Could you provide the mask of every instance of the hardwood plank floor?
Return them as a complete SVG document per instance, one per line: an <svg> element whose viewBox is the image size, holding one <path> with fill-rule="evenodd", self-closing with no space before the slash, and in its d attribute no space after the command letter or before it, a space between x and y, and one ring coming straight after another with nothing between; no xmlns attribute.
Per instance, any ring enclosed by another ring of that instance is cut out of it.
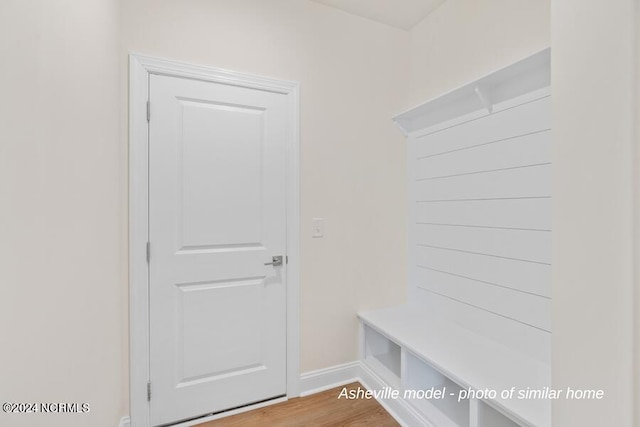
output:
<svg viewBox="0 0 640 427"><path fill-rule="evenodd" d="M315 427L348 426L353 427L360 426L395 427L400 426L384 409L375 399L360 399L348 400L344 398L337 399L343 386L305 397L291 399L285 402L201 424L196 427L249 427L253 426L268 427ZM345 386L349 389L356 389L363 386L356 382Z"/></svg>

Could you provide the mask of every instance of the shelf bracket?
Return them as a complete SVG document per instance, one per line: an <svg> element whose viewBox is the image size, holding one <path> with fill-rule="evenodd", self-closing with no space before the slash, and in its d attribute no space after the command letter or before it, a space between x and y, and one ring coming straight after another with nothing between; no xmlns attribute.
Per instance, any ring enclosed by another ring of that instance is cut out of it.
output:
<svg viewBox="0 0 640 427"><path fill-rule="evenodd" d="M480 100L482 104L487 110L490 115L493 111L493 105L491 97L491 92L490 87L477 85L474 89L474 91Z"/></svg>

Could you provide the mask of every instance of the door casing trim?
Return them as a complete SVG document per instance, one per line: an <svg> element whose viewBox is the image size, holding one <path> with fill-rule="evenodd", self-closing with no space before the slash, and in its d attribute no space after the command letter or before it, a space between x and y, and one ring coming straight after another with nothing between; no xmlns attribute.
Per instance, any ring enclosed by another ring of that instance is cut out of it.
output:
<svg viewBox="0 0 640 427"><path fill-rule="evenodd" d="M299 83L261 77L215 68L161 59L130 53L129 58L129 306L129 362L130 374L129 383L131 425L137 427L150 426L150 405L147 399L147 384L150 377L149 360L149 281L146 246L149 239L148 230L148 137L147 104L149 97L149 80L151 74L188 78L262 90L285 94L288 100L290 136L288 149L286 198L287 202L287 301L286 348L287 398L299 396L299 360L300 356L299 323L300 254L299 151Z"/></svg>

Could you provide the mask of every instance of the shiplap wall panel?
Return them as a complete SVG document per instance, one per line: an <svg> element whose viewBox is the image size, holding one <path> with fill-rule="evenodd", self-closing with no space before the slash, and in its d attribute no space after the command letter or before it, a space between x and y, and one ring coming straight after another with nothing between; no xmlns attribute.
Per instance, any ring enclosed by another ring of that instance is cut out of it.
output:
<svg viewBox="0 0 640 427"><path fill-rule="evenodd" d="M511 259L429 247L417 246L414 253L416 266L420 268L429 268L435 270L458 275L478 281L518 290L523 292L546 297L551 297L551 265L527 262Z"/></svg>
<svg viewBox="0 0 640 427"><path fill-rule="evenodd" d="M417 147L415 152L416 158L453 151L468 147L486 144L551 129L551 97L545 97L497 112L491 115L476 119L433 132L428 131L415 137Z"/></svg>
<svg viewBox="0 0 640 427"><path fill-rule="evenodd" d="M503 199L460 201L423 202L416 204L416 219L417 223L480 225L498 227L517 228L539 230L551 230L551 198L545 198L517 199Z"/></svg>
<svg viewBox="0 0 640 427"><path fill-rule="evenodd" d="M551 164L497 171L471 175L465 175L426 181L414 181L414 201L456 200L537 197L548 197L551 193Z"/></svg>
<svg viewBox="0 0 640 427"><path fill-rule="evenodd" d="M419 246L437 247L490 255L548 264L551 262L551 231L536 231L512 229L502 229L459 226L445 226L425 224L416 224L415 235Z"/></svg>
<svg viewBox="0 0 640 427"><path fill-rule="evenodd" d="M550 364L550 353L551 333L547 331L519 322L510 320L487 311L465 304L460 303L450 298L428 292L418 288L418 291L424 294L425 298L419 298L419 303L422 309L434 316L449 320L465 328L492 339L497 342L504 343L506 347L535 358L547 364ZM432 325L425 325L426 329Z"/></svg>
<svg viewBox="0 0 640 427"><path fill-rule="evenodd" d="M476 146L449 153L420 158L417 161L418 180L441 179L448 176L459 175L510 168L514 168L548 163L551 156L551 140L548 135L550 131L546 130L538 133L530 134L511 139L480 146Z"/></svg>
<svg viewBox="0 0 640 427"><path fill-rule="evenodd" d="M418 286L419 288L445 296L461 303L480 308L508 319L524 323L543 330L551 331L550 319L551 299L546 297L536 296L508 288L504 288L462 277L427 269L420 269L417 276L419 281Z"/></svg>
<svg viewBox="0 0 640 427"><path fill-rule="evenodd" d="M504 330L522 331L531 328L531 334L550 333L551 209L552 186L551 181L551 98L547 94L533 99L524 96L523 101L481 117L474 117L431 131L427 129L412 135L409 140L411 222L410 227L410 270L411 286L428 301L452 308L454 318L457 309L471 320L476 312L481 319L493 319L490 323L504 326Z"/></svg>

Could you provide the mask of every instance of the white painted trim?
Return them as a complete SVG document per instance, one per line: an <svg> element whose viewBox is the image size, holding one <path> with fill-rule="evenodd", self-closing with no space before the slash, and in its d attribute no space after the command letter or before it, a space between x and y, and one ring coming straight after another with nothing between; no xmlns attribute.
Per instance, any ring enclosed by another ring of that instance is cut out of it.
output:
<svg viewBox="0 0 640 427"><path fill-rule="evenodd" d="M299 386L302 397L308 396L358 381L367 390L377 390L392 386L387 383L376 374L361 360L347 363L304 373L299 378ZM377 400L385 410L403 427L435 427L405 400L401 398L395 399ZM287 401L287 396L252 405L177 424L175 427L188 427L269 406ZM119 427L129 427L129 417L123 417L120 422Z"/></svg>
<svg viewBox="0 0 640 427"><path fill-rule="evenodd" d="M133 53L130 57L135 58L138 63L141 64L148 73L152 74L168 76L175 76L199 80L209 81L219 83L280 93L290 95L290 94L297 95L299 87L299 83L258 76L217 68L152 57Z"/></svg>
<svg viewBox="0 0 640 427"><path fill-rule="evenodd" d="M301 375L300 380L302 396L307 396L358 381L365 388L371 390L383 389L387 387L394 388L378 376L361 360L305 373ZM404 399L377 400L391 416L400 424L405 427L435 427Z"/></svg>
<svg viewBox="0 0 640 427"><path fill-rule="evenodd" d="M300 372L300 235L300 125L299 121L300 101L299 82L289 84L291 132L291 142L289 146L287 176L287 283L287 394L289 398L299 396L300 392L299 378Z"/></svg>
<svg viewBox="0 0 640 427"><path fill-rule="evenodd" d="M285 94L289 100L291 133L287 165L287 251L288 258L287 275L287 397L296 397L300 394L299 359L299 302L300 270L299 241L300 237L299 154L299 83L248 75L226 70L159 59L131 53L129 75L129 264L130 310L130 394L131 422L136 427L150 426L150 406L146 398L146 385L149 379L149 353L148 268L146 260L146 244L148 240L148 126L146 115L150 74L174 76L221 83Z"/></svg>
<svg viewBox="0 0 640 427"><path fill-rule="evenodd" d="M357 361L304 373L300 377L300 381L301 396L306 396L354 382L359 380L360 374L360 362Z"/></svg>
<svg viewBox="0 0 640 427"><path fill-rule="evenodd" d="M146 246L148 239L148 127L146 116L146 103L149 97L148 87L149 73L135 56L130 56L129 95L129 294L129 308L130 356L129 360L130 372L130 415L133 426L150 426L150 417L146 386L149 379L149 318L148 303L149 299L148 284L149 278L146 257Z"/></svg>

